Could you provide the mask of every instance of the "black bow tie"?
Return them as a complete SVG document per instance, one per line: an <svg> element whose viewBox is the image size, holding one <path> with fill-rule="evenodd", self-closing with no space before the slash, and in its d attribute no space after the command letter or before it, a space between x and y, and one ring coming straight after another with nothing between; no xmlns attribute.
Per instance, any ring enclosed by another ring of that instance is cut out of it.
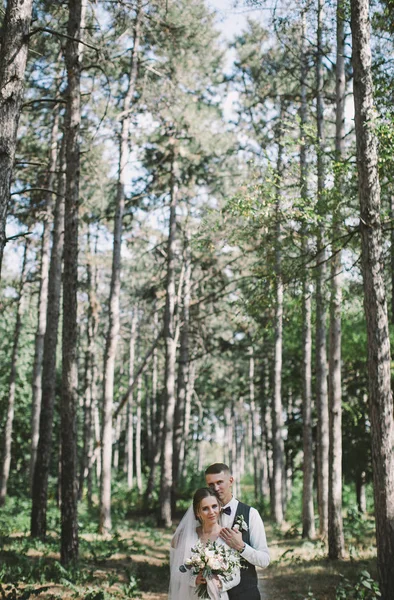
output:
<svg viewBox="0 0 394 600"><path fill-rule="evenodd" d="M231 508L232 507L228 506L222 509L222 513L224 513L228 515L232 514L231 513Z"/></svg>

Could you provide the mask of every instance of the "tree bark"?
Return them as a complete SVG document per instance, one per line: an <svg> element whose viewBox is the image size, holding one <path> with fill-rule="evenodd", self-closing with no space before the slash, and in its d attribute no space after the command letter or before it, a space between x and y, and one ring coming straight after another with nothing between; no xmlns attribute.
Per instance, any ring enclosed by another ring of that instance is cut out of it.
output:
<svg viewBox="0 0 394 600"><path fill-rule="evenodd" d="M394 453L393 399L391 390L390 371L391 355L383 263L380 188L378 168L378 143L374 127L375 114L371 62L369 0L351 0L351 23L353 50L352 57L354 76L354 96L359 198L360 206L360 222L362 253L362 266L364 289L364 307L367 325L368 357L368 384L371 431L378 571L382 600L388 600L394 597L394 500Z"/></svg>
<svg viewBox="0 0 394 600"><path fill-rule="evenodd" d="M356 483L356 493L358 510L361 514L365 514L367 510L366 495L366 475L365 470L357 474Z"/></svg>
<svg viewBox="0 0 394 600"><path fill-rule="evenodd" d="M62 137L59 160L59 170L52 239L52 245L48 283L48 297L43 359L42 380L42 398L40 416L39 437L35 467L33 476L32 495L31 536L44 539L46 535L46 522L48 479L52 445L53 418L56 389L56 361L61 289L62 281L62 263L64 236L65 182L64 170L65 164L65 136Z"/></svg>
<svg viewBox="0 0 394 600"><path fill-rule="evenodd" d="M173 461L173 438L175 403L175 380L176 356L175 305L176 301L175 270L176 222L177 190L175 181L174 166L175 158L172 163L170 213L169 230L167 250L167 267L166 300L164 320L165 360L165 410L163 440L162 463L160 487L160 520L166 527L170 527L172 523L172 513L173 473L172 469Z"/></svg>
<svg viewBox="0 0 394 600"><path fill-rule="evenodd" d="M90 225L88 225L87 240L87 259L86 263L87 281L88 305L86 330L87 338L87 346L85 356L84 402L83 437L83 447L80 473L79 498L82 498L84 482L87 482L88 501L91 502L92 484L92 466L94 450L94 432L93 415L94 401L93 401L95 353L95 341L97 333L98 323L98 304L96 294L96 269L93 265L90 230Z"/></svg>
<svg viewBox="0 0 394 600"><path fill-rule="evenodd" d="M281 245L282 239L281 216L281 189L283 173L283 133L282 126L284 115L284 103L282 99L279 118L280 122L277 137L276 196L276 237L275 260L275 277L276 291L275 314L274 385L272 409L272 455L273 465L271 506L273 519L280 525L283 521L283 482L284 460L284 443L282 434L283 426L282 381L282 359L283 337L283 289L282 266L282 250Z"/></svg>
<svg viewBox="0 0 394 600"><path fill-rule="evenodd" d="M127 406L127 486L130 491L133 487L134 479L134 421L133 423L134 413L133 390L131 390L129 396ZM134 380L135 362L135 352L136 336L138 315L136 310L134 309L131 320L131 327L129 347L129 387L131 386Z"/></svg>
<svg viewBox="0 0 394 600"><path fill-rule="evenodd" d="M44 349L44 340L46 327L48 296L48 280L49 274L51 229L53 213L53 194L49 192L46 199L46 204L43 227L41 254L40 279L40 284L38 306L38 314L37 327L35 339L35 351L33 367L32 388L31 431L30 481L32 487L38 442L42 393L42 368ZM50 153L47 184L48 190L53 190L55 186L58 145L59 111L55 109L56 110L53 121L50 144Z"/></svg>
<svg viewBox="0 0 394 600"><path fill-rule="evenodd" d="M268 441L267 411L270 407L269 394L269 385L268 362L267 357L264 357L261 379L261 404L260 409L261 417L260 419L262 432L261 439L261 450L262 454L261 461L261 493L265 501L271 501L271 488L270 483L272 479L270 475L271 471L269 466L272 459L272 452Z"/></svg>
<svg viewBox="0 0 394 600"><path fill-rule="evenodd" d="M13 345L12 349L10 373L8 388L8 397L6 421L3 436L3 442L2 465L0 487L0 506L4 505L6 501L8 481L10 472L12 439L15 408L15 398L19 341L22 325L23 303L23 292L26 281L28 240L26 238L24 250L16 310L16 316L15 327L13 337Z"/></svg>
<svg viewBox="0 0 394 600"><path fill-rule="evenodd" d="M137 489L140 496L142 493L142 442L141 438L142 426L142 411L141 407L142 399L142 375L140 375L138 379L137 386L136 411L136 436L135 434L136 442L135 446L136 470L136 477Z"/></svg>
<svg viewBox="0 0 394 600"><path fill-rule="evenodd" d="M148 481L146 487L145 498L148 505L151 503L155 482L155 477L157 468L160 463L162 443L161 442L161 437L164 426L162 405L159 401L158 388L158 356L157 347L155 347L153 351L152 366L152 382L151 405L152 431L152 438L156 440L154 451L152 443L152 452L150 456ZM157 339L158 332L158 314L156 310L154 317L154 334Z"/></svg>
<svg viewBox="0 0 394 600"><path fill-rule="evenodd" d="M336 240L339 236L339 221L338 208L333 214L333 234L331 268L330 330L329 359L329 502L328 525L328 550L329 558L336 559L343 557L344 547L342 513L342 419L341 350L341 315L342 293L341 258L341 251ZM336 158L338 163L344 160L345 89L346 85L345 72L344 44L345 40L344 27L344 3L339 0L337 6L337 47L336 80ZM338 176L337 181L338 198L342 198L343 190L342 177Z"/></svg>
<svg viewBox="0 0 394 600"><path fill-rule="evenodd" d="M303 424L303 484L302 537L311 539L315 537L313 497L313 451L312 428L312 399L311 380L312 344L311 317L312 313L311 306L312 302L310 281L308 271L304 268L302 287L302 310L303 332L302 336L303 352L303 365L302 369L303 389L303 402L302 406ZM300 187L301 197L306 207L308 201L307 142L306 138L307 114L306 81L308 67L305 46L305 30L306 26L305 19L305 12L302 16L300 86L301 87L300 128L301 145L300 150ZM309 247L307 238L308 233L305 221L302 226L302 249L305 262L309 252Z"/></svg>
<svg viewBox="0 0 394 600"><path fill-rule="evenodd" d="M251 345L249 349L250 354L249 363L249 385L250 407L250 413L252 429L251 452L252 450L253 468L254 490L255 501L258 501L260 494L261 485L260 478L261 471L260 464L260 446L258 442L259 414L256 408L255 395L255 372L254 349Z"/></svg>
<svg viewBox="0 0 394 600"><path fill-rule="evenodd" d="M64 261L62 369L61 420L61 561L64 566L78 559L78 517L77 512L78 490L77 467L77 430L76 415L78 404L78 373L77 354L78 334L77 309L78 265L78 216L80 165L80 148L79 137L81 118L81 108L79 44L73 40L80 38L81 15L81 0L69 0L69 17L67 31L68 36L65 53L68 83L65 126L66 144L66 188L64 242Z"/></svg>
<svg viewBox="0 0 394 600"><path fill-rule="evenodd" d="M121 130L119 141L119 160L116 205L113 240L113 253L109 303L109 322L105 348L104 365L104 389L102 435L102 475L100 501L100 532L108 531L112 528L111 513L111 477L112 455L112 431L115 360L120 326L119 319L121 260L122 233L125 202L126 169L129 155L129 132L131 115L130 111L134 97L137 75L141 11L141 1L138 2L134 35L134 41L131 59L128 88L123 103Z"/></svg>
<svg viewBox="0 0 394 600"><path fill-rule="evenodd" d="M187 475L187 461L189 449L189 441L191 417L192 398L194 391L194 386L196 377L197 365L195 360L189 363L188 381L186 391L185 407L184 426L181 449L181 470L183 479L186 479Z"/></svg>
<svg viewBox="0 0 394 600"><path fill-rule="evenodd" d="M5 232L8 204L10 200L10 191L16 146L17 131L23 96L25 71L28 51L29 33L32 12L33 0L8 0L4 17L0 55L0 280L4 247L6 242Z"/></svg>
<svg viewBox="0 0 394 600"><path fill-rule="evenodd" d="M318 213L322 220L318 228L317 251L316 300L316 398L317 420L317 481L319 524L319 533L323 540L327 540L328 530L329 437L328 385L327 380L327 349L326 345L327 331L326 323L327 319L326 285L327 273L326 258L327 258L325 229L323 220L325 204L325 144L323 91L324 87L323 66L323 0L318 0L317 25L317 57L316 72L317 94L317 135L318 139L317 176Z"/></svg>
<svg viewBox="0 0 394 600"><path fill-rule="evenodd" d="M390 237L391 239L390 249L391 267L391 323L394 324L394 228L392 225ZM394 192L390 196L390 217L393 224L394 221Z"/></svg>
<svg viewBox="0 0 394 600"><path fill-rule="evenodd" d="M183 292L182 315L182 323L180 335L180 343L177 398L174 419L174 437L173 466L174 488L177 489L183 465L185 446L185 421L186 401L190 366L189 347L189 332L190 310L191 288L191 267L190 234L188 230L185 232L184 251L184 271Z"/></svg>

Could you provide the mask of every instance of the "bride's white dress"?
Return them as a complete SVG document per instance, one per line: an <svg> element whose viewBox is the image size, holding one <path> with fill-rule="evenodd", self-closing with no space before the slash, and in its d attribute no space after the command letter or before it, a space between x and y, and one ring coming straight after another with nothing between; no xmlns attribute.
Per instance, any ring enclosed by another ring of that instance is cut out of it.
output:
<svg viewBox="0 0 394 600"><path fill-rule="evenodd" d="M168 596L169 600L196 600L198 597L196 591L196 576L190 571L183 573L179 570L179 566L184 563L185 560L190 557L191 549L198 541L198 536L195 527L193 531L188 533L187 540L182 542L179 541L182 536L178 531L174 534L171 550L171 577L169 594ZM232 580L226 582L221 579L222 586L220 592L220 600L228 600L227 590L237 586L240 582L240 569L235 569ZM226 543L221 538L217 538L216 542L228 547Z"/></svg>

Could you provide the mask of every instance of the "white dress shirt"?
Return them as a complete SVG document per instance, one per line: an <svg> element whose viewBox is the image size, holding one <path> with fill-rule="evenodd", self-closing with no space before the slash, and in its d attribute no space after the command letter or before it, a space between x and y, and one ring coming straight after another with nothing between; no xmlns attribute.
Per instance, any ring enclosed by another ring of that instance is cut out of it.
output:
<svg viewBox="0 0 394 600"><path fill-rule="evenodd" d="M259 513L255 508L251 507L249 515L249 523L250 545L246 544L244 549L240 554L245 560L253 565L261 567L267 567L270 561L269 552L267 545L265 530L264 525ZM239 501L234 497L232 497L231 501L222 508L231 507L231 514L229 515L222 513L221 520L223 527L231 528L233 524Z"/></svg>

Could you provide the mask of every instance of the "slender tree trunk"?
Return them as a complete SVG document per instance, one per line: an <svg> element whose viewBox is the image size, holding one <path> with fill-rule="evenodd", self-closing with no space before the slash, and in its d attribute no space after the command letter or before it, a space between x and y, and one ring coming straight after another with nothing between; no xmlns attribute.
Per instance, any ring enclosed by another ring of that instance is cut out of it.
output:
<svg viewBox="0 0 394 600"><path fill-rule="evenodd" d="M287 503L290 502L292 496L293 480L293 472L294 466L293 453L293 449L288 446L286 456L286 499ZM288 403L287 418L288 428L290 428L292 422L294 422L293 409L293 393L292 388L289 388L288 397Z"/></svg>
<svg viewBox="0 0 394 600"><path fill-rule="evenodd" d="M96 393L92 394L93 414L94 429L95 441L94 460L96 465L96 481L99 486L101 479L102 466L101 461L101 432L100 413L99 408L98 397Z"/></svg>
<svg viewBox="0 0 394 600"><path fill-rule="evenodd" d="M327 540L328 526L329 440L329 422L328 399L327 370L327 350L326 346L327 330L326 283L327 275L326 258L327 258L325 229L323 222L318 228L317 251L316 301L316 398L317 420L317 481L319 524L319 532L323 540ZM324 159L325 147L324 114L323 91L324 86L323 67L323 0L318 0L317 27L317 58L316 71L317 93L317 132L318 144L317 165L318 213L323 217L325 205L325 163Z"/></svg>
<svg viewBox="0 0 394 600"><path fill-rule="evenodd" d="M62 281L62 264L64 232L65 188L65 137L62 138L59 160L59 170L56 201L55 205L51 255L48 282L48 297L43 359L42 382L42 399L40 415L39 437L36 461L33 478L32 493L31 536L44 539L46 535L46 517L49 467L51 458L52 442L53 419L56 389L56 361L61 289Z"/></svg>
<svg viewBox="0 0 394 600"><path fill-rule="evenodd" d="M158 354L157 347L153 350L152 369L152 381L151 404L152 426L152 436L155 440L155 448L153 452L153 443L152 446L152 452L150 456L149 471L148 480L145 495L146 502L149 506L152 500L152 496L155 483L155 478L157 467L160 463L162 443L161 442L161 434L164 428L163 415L157 389L158 381ZM157 337L159 327L158 326L158 312L156 311L154 315L154 335Z"/></svg>
<svg viewBox="0 0 394 600"><path fill-rule="evenodd" d="M330 558L337 559L343 557L344 547L342 513L342 413L341 398L342 394L341 385L341 313L342 295L341 254L340 247L335 240L339 237L339 212L335 209L333 219L333 236L334 240L332 244L333 254L331 262L330 335L329 358L329 503L328 526L328 552ZM344 3L339 0L337 6L337 49L336 82L336 161L341 162L344 158L345 89L346 85L345 73L344 50L345 35L344 30ZM342 199L343 191L342 178L337 178L338 197Z"/></svg>
<svg viewBox="0 0 394 600"><path fill-rule="evenodd" d="M91 369L92 373L91 378L91 389L90 393L91 399L91 412L92 416L91 433L91 440L88 449L89 462L88 465L88 503L92 506L93 478L92 470L95 463L96 467L96 481L99 485L101 474L100 430L97 387L98 374L97 363L95 352L96 347L95 342L97 335L99 323L99 305L96 294L98 277L98 270L97 261L95 261L92 271L92 279L91 296L89 301L92 308L91 330L92 336L92 353L90 359ZM97 256L98 235L96 235L95 242L94 255Z"/></svg>
<svg viewBox="0 0 394 600"><path fill-rule="evenodd" d="M133 391L131 391L129 395L127 407L127 485L129 490L133 489L134 479L134 424L133 420L134 416L134 408ZM137 310L134 308L131 319L131 327L129 347L129 388L134 381L135 363L135 350L138 314Z"/></svg>
<svg viewBox="0 0 394 600"><path fill-rule="evenodd" d="M312 428L312 396L311 383L312 341L311 328L312 302L309 275L305 267L303 275L302 294L303 348L303 366L302 370L303 388L303 402L302 406L303 424L303 484L302 537L311 539L315 537L313 497L313 451ZM300 131L301 140L300 155L300 193L305 206L308 201L307 142L306 137L307 115L306 80L308 67L305 46L305 12L302 17L301 52L301 80ZM309 253L309 248L307 238L308 234L305 223L302 228L302 247L305 260Z"/></svg>
<svg viewBox="0 0 394 600"><path fill-rule="evenodd" d="M258 442L259 414L256 408L255 397L255 382L254 384L255 373L254 350L252 345L249 350L250 354L249 365L249 384L250 406L252 430L252 449L253 466L254 488L254 493L256 502L259 498L259 492L261 487L260 476L261 471L260 466L260 448Z"/></svg>
<svg viewBox="0 0 394 600"><path fill-rule="evenodd" d="M190 309L191 287L191 263L190 240L190 234L187 230L185 233L184 260L183 304L182 307L182 325L180 335L180 348L179 359L178 380L177 399L174 418L174 438L173 461L173 474L175 491L179 483L184 458L185 440L185 417L186 401L189 373L190 366L189 351L189 331Z"/></svg>
<svg viewBox="0 0 394 600"><path fill-rule="evenodd" d="M272 408L272 455L273 463L271 504L272 516L276 523L280 525L283 521L283 481L284 459L284 443L282 434L283 426L282 383L282 358L283 336L283 289L281 245L282 237L281 218L281 190L283 171L283 136L282 125L284 117L284 103L282 99L280 111L280 120L277 143L276 191L276 238L275 261L276 297L275 312L275 334L274 367L274 388Z"/></svg>
<svg viewBox="0 0 394 600"><path fill-rule="evenodd" d="M261 444L261 450L262 454L261 463L262 467L261 482L261 492L264 500L268 499L269 503L271 503L271 492L272 472L270 468L270 462L272 462L272 453L269 441L267 411L270 408L269 389L268 358L264 356L261 380L261 405L260 409L261 415L261 425L262 429Z"/></svg>
<svg viewBox="0 0 394 600"><path fill-rule="evenodd" d="M81 0L70 0L69 5L68 37L65 54L68 82L65 131L66 139L66 192L65 211L63 313L61 423L61 561L64 566L78 559L78 520L77 509L78 491L77 468L77 440L76 413L78 405L78 376L77 353L78 333L77 310L78 262L78 220L80 156L79 134L81 122L79 44L72 40L80 39L81 11Z"/></svg>
<svg viewBox="0 0 394 600"><path fill-rule="evenodd" d="M137 11L128 87L123 104L121 132L119 142L119 162L115 220L114 225L112 269L109 304L109 323L105 349L104 364L104 390L102 436L102 475L100 505L100 532L108 531L112 528L111 515L111 482L113 401L115 362L120 324L119 319L121 262L121 252L123 221L125 202L125 188L127 177L126 167L128 162L129 150L128 142L131 116L130 112L133 100L137 78L141 9L141 2L139 1Z"/></svg>
<svg viewBox="0 0 394 600"><path fill-rule="evenodd" d="M135 447L136 461L136 475L137 489L140 496L142 493L142 442L141 438L142 426L142 410L141 406L142 400L142 375L140 375L138 379L137 386L136 411L136 443Z"/></svg>
<svg viewBox="0 0 394 600"><path fill-rule="evenodd" d="M8 0L2 27L2 35L0 55L0 280L4 247L6 242L5 232L8 204L10 200L10 190L16 146L17 131L23 96L25 71L28 51L29 33L32 12L33 0L26 0L22 2L18 0Z"/></svg>
<svg viewBox="0 0 394 600"><path fill-rule="evenodd" d="M390 249L391 259L391 323L394 324L394 228L392 225L391 230L391 245ZM394 192L390 196L390 215L392 223L394 223Z"/></svg>
<svg viewBox="0 0 394 600"><path fill-rule="evenodd" d="M95 269L92 264L92 254L91 247L90 230L88 225L87 244L87 291L89 301L87 319L87 347L85 357L84 405L83 436L83 447L80 473L79 496L81 499L85 480L87 483L88 499L90 504L91 499L92 483L92 475L91 473L94 449L93 402L94 376L95 352L95 339L97 334L98 318L98 307L96 295L96 278Z"/></svg>
<svg viewBox="0 0 394 600"><path fill-rule="evenodd" d="M19 341L22 325L23 303L23 292L26 281L28 240L25 241L21 273L16 310L16 319L13 337L13 342L10 373L8 389L8 399L6 419L3 436L3 442L2 465L0 487L0 507L5 504L11 461L11 452L15 404L17 365Z"/></svg>
<svg viewBox="0 0 394 600"><path fill-rule="evenodd" d="M374 122L375 114L371 62L369 9L369 0L351 0L351 23L353 48L352 59L354 74L354 96L359 198L360 204L360 222L362 253L362 266L364 289L364 304L367 326L368 354L368 386L371 429L378 572L382 600L391 600L394 596L394 494L394 444L393 401L390 377L391 354L384 279L380 191L378 167L378 145Z"/></svg>
<svg viewBox="0 0 394 600"><path fill-rule="evenodd" d="M304 281L303 286L303 395L303 502L303 525L302 538L314 539L315 535L313 498L313 450L312 427L312 396L311 383L312 379L311 370L312 339L311 338L311 293L308 282Z"/></svg>
<svg viewBox="0 0 394 600"><path fill-rule="evenodd" d="M366 495L366 475L365 471L363 471L357 475L356 482L356 493L358 510L361 514L365 514L367 510Z"/></svg>
<svg viewBox="0 0 394 600"><path fill-rule="evenodd" d="M188 379L186 391L185 407L184 426L181 449L181 470L183 479L186 479L187 475L187 462L189 446L189 441L191 417L192 398L194 391L194 387L196 376L196 372L197 368L196 361L191 361L189 365Z"/></svg>
<svg viewBox="0 0 394 600"><path fill-rule="evenodd" d="M175 260L177 192L174 171L174 161L173 159L172 170L170 216L167 252L167 267L166 300L164 323L165 355L165 411L161 478L160 489L161 521L166 527L170 527L172 523L171 509L172 505L173 477L172 467L173 463L173 436L175 405L176 401L175 394L176 343L175 312L176 295L175 280Z"/></svg>
<svg viewBox="0 0 394 600"><path fill-rule="evenodd" d="M38 307L38 314L37 327L35 339L35 351L33 368L32 389L31 432L30 480L31 487L32 484L38 444L42 390L42 368L44 348L44 339L46 326L48 295L48 280L49 274L51 229L53 208L53 196L50 191L46 199L46 209L43 224L43 229L41 253L40 284ZM48 168L49 173L47 183L48 190L53 190L55 186L58 145L59 113L57 109L54 116L51 135L50 148L50 156Z"/></svg>

